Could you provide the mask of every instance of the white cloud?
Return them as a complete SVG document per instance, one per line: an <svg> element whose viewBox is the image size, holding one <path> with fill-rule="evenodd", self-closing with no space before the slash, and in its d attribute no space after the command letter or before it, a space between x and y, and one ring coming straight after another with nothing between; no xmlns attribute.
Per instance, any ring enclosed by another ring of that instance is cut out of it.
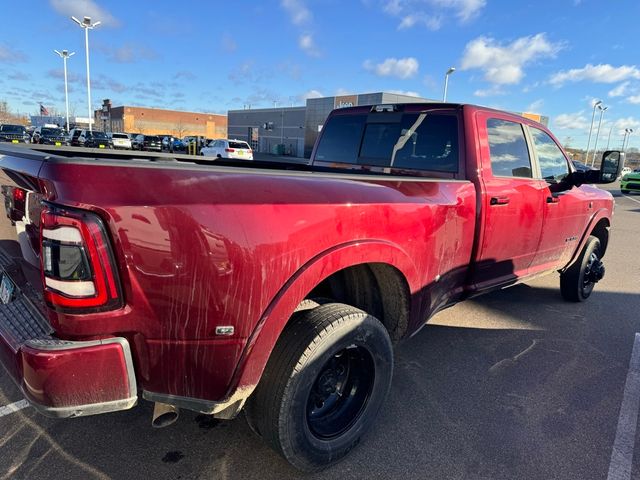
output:
<svg viewBox="0 0 640 480"><path fill-rule="evenodd" d="M573 113L561 114L554 118L553 119L553 124L555 129L564 130L574 130L587 131L590 127L590 123L589 119L585 116L584 111L581 111Z"/></svg>
<svg viewBox="0 0 640 480"><path fill-rule="evenodd" d="M234 53L237 49L237 44L233 37L225 32L222 37L220 43L220 49L225 53Z"/></svg>
<svg viewBox="0 0 640 480"><path fill-rule="evenodd" d="M640 95L629 96L628 99L629 103L636 104L640 104Z"/></svg>
<svg viewBox="0 0 640 480"><path fill-rule="evenodd" d="M495 85L487 89L479 89L474 91L474 96L480 97L482 98L494 96L503 95L507 92L500 87L501 86Z"/></svg>
<svg viewBox="0 0 640 480"><path fill-rule="evenodd" d="M302 0L281 0L281 6L286 10L290 17L292 23L296 25L303 25L311 21L312 17L311 13Z"/></svg>
<svg viewBox="0 0 640 480"><path fill-rule="evenodd" d="M371 60L366 60L363 65L365 69L378 75L383 77L390 76L402 79L410 78L416 75L419 69L419 63L417 59L413 57L408 57L404 58L387 58L383 63L375 64Z"/></svg>
<svg viewBox="0 0 640 480"><path fill-rule="evenodd" d="M312 34L302 34L299 38L299 42L298 42L300 49L304 51L308 55L314 57L320 57L320 52L316 45Z"/></svg>
<svg viewBox="0 0 640 480"><path fill-rule="evenodd" d="M550 83L554 85L560 86L568 82L590 81L596 83L616 83L631 79L640 79L640 69L634 65L629 66L625 65L615 67L609 64L600 64L596 65L588 64L585 67L558 72L551 76Z"/></svg>
<svg viewBox="0 0 640 480"><path fill-rule="evenodd" d="M314 89L312 89L301 95L300 96L301 99L305 101L308 99L320 98L325 96L319 91Z"/></svg>
<svg viewBox="0 0 640 480"><path fill-rule="evenodd" d="M340 87L342 88L338 88L335 93L335 96L343 96L350 95L354 94L353 90L344 88Z"/></svg>
<svg viewBox="0 0 640 480"><path fill-rule="evenodd" d="M484 73L484 78L491 83L499 85L516 84L520 82L524 76L524 66L543 58L554 57L563 47L563 43L553 43L547 40L544 32L533 36L521 37L508 44L501 44L492 38L482 36L471 41L466 46L461 63L461 70L481 69Z"/></svg>
<svg viewBox="0 0 640 480"><path fill-rule="evenodd" d="M382 0L383 11L390 15L401 19L398 28L401 29L410 28L417 25L421 25L433 30L438 30L446 18L453 16L457 18L460 23L464 23L468 22L479 15L480 11L486 6L486 0Z"/></svg>
<svg viewBox="0 0 640 480"><path fill-rule="evenodd" d="M544 100L542 99L538 99L527 106L525 111L527 112L534 113L539 113L542 109L544 105Z"/></svg>
<svg viewBox="0 0 640 480"><path fill-rule="evenodd" d="M392 90L387 90L388 93L407 96L416 97L421 97L421 93L414 91L409 91L390 89Z"/></svg>
<svg viewBox="0 0 640 480"><path fill-rule="evenodd" d="M622 83L613 89L608 92L608 96L611 97L617 97L624 96L629 86L630 83L631 82L627 81Z"/></svg>
<svg viewBox="0 0 640 480"><path fill-rule="evenodd" d="M74 16L81 20L85 16L91 17L92 22L100 21L105 26L119 26L120 22L115 17L92 0L50 0L51 6L59 13L66 16Z"/></svg>

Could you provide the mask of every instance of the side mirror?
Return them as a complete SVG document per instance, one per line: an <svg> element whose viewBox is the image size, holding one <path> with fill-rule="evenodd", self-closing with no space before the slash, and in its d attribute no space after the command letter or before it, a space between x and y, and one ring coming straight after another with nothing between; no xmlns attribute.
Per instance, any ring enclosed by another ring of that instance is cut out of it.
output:
<svg viewBox="0 0 640 480"><path fill-rule="evenodd" d="M617 180L624 166L624 153L617 151L608 151L604 152L599 170L592 170L585 172L585 178L583 183L604 184L612 183Z"/></svg>

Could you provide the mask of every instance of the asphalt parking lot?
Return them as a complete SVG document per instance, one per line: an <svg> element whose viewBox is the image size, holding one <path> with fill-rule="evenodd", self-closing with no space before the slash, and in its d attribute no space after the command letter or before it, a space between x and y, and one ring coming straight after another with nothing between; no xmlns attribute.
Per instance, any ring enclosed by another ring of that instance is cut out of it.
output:
<svg viewBox="0 0 640 480"><path fill-rule="evenodd" d="M612 188L617 203L611 243L606 258L607 274L587 303L570 305L561 299L556 275L474 299L438 314L424 329L398 347L393 388L379 422L366 440L345 461L318 475L301 475L251 433L242 416L228 423L185 411L175 425L159 430L151 429L151 404L143 402L131 411L69 420L53 420L40 416L30 407L13 412L0 408L0 477L20 479L156 478L179 479L399 478L408 479L602 479L640 478L640 453L633 457L633 447L640 444L636 430L638 371L629 367L636 332L640 332L640 195L624 196ZM0 407L21 401L21 394L0 369ZM621 449L612 463L613 443ZM616 429L622 412L621 432ZM629 471L623 463L633 460Z"/></svg>

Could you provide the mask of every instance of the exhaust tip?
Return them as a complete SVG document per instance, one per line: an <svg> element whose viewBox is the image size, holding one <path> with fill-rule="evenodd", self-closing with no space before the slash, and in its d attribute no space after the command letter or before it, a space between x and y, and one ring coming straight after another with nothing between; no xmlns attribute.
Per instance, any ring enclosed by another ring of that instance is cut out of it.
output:
<svg viewBox="0 0 640 480"><path fill-rule="evenodd" d="M154 404L154 408L152 420L152 426L155 428L161 428L166 427L172 424L177 420L179 416L179 412L178 408L172 405L157 402Z"/></svg>

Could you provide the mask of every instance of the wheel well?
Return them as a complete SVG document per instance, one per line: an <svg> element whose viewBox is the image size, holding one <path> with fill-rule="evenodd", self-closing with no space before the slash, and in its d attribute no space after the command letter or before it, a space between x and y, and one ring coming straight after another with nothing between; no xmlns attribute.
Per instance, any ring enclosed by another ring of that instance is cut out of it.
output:
<svg viewBox="0 0 640 480"><path fill-rule="evenodd" d="M326 298L357 307L378 318L383 324L394 342L402 338L405 334L408 327L410 307L410 298L409 287L403 274L393 266L381 263L369 263L356 265L336 272L324 280L311 291L306 298Z"/></svg>
<svg viewBox="0 0 640 480"><path fill-rule="evenodd" d="M607 248L609 237L609 229L610 225L608 219L604 218L599 220L593 229L591 235L595 236L600 240L600 244L601 258L605 253Z"/></svg>

